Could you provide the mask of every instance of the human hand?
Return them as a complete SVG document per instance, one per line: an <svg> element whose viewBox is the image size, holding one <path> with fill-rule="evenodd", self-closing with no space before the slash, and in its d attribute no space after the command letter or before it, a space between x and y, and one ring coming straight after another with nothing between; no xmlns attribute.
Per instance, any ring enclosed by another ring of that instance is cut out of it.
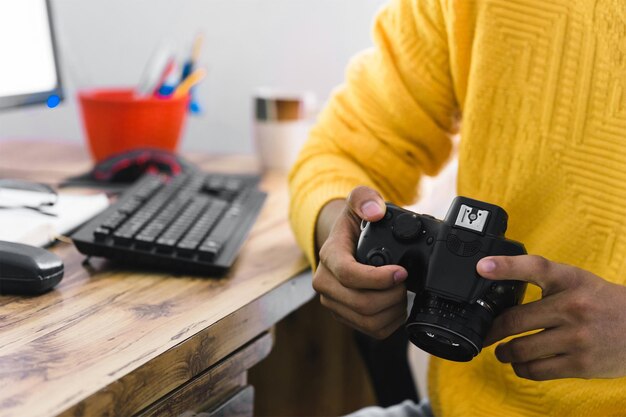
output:
<svg viewBox="0 0 626 417"><path fill-rule="evenodd" d="M354 256L359 235L361 219L372 221L380 220L384 215L386 207L382 197L375 191L367 187L357 187L351 192L341 213L337 218L319 252L320 262L313 279L313 287L319 293L321 304L330 309L338 320L358 330L375 338L382 339L392 334L406 320L406 287L400 284L407 278L408 273L404 268L394 265L375 267L358 263Z"/></svg>
<svg viewBox="0 0 626 417"><path fill-rule="evenodd" d="M477 272L485 278L496 280L514 279L533 283L542 288L542 296L540 300L507 309L495 319L492 328L485 341L485 347L510 336L531 331L542 330L533 334L518 337L497 346L495 352L499 361L511 364L516 374L520 377L538 381L565 378L613 378L626 376L626 287L608 282L592 273L575 267L550 261L538 256L525 255L511 257L501 256L484 258L477 265Z"/></svg>

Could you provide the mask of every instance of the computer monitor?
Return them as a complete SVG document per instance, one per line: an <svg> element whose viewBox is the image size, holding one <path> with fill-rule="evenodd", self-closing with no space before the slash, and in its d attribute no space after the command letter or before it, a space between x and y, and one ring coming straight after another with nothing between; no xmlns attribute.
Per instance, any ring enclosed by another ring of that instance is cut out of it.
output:
<svg viewBox="0 0 626 417"><path fill-rule="evenodd" d="M62 91L56 49L54 39L49 0L0 0L0 109L39 103L46 103L52 96L51 103L55 103L62 98Z"/></svg>

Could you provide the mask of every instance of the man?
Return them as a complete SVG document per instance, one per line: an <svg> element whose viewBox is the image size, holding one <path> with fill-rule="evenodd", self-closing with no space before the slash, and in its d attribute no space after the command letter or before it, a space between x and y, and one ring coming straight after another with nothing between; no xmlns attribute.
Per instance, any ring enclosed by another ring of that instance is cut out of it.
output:
<svg viewBox="0 0 626 417"><path fill-rule="evenodd" d="M626 273L626 8L621 0L392 0L377 18L374 30L376 47L356 57L348 70L346 84L334 94L291 173L291 219L297 238L316 269L313 283L322 303L342 321L374 337L384 338L404 323L406 312L405 270L398 266L369 267L353 260L360 220L379 220L384 214L384 199L401 205L414 202L420 175L436 175L451 154L451 136L460 131L458 194L500 205L510 214L507 237L524 243L531 256L484 258L476 268L485 279L517 279L531 282L524 305L513 307L497 318L481 354L469 363L456 363L433 358L429 372L429 396L435 416L517 416L626 415Z"/></svg>

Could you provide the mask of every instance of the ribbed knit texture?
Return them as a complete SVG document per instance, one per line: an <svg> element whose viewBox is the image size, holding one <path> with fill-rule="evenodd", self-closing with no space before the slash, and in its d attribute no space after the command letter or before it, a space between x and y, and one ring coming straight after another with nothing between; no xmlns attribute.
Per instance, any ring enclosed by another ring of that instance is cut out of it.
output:
<svg viewBox="0 0 626 417"><path fill-rule="evenodd" d="M363 184L377 188L385 198L399 204L414 203L420 175L435 175L450 157L451 138L462 118L458 194L501 205L510 215L508 237L524 242L529 252L589 270L610 281L626 285L626 2L615 0L394 0L379 14L374 28L375 48L356 57L348 68L346 84L337 90L320 119L291 174L291 220L299 242L314 263L314 226L321 207L332 199L344 198L353 187ZM565 379L538 383L516 377L510 366L498 363L491 347L467 364L433 359L429 373L430 397L437 416L626 416L626 378L607 380ZM531 288L526 301L540 297L538 288Z"/></svg>

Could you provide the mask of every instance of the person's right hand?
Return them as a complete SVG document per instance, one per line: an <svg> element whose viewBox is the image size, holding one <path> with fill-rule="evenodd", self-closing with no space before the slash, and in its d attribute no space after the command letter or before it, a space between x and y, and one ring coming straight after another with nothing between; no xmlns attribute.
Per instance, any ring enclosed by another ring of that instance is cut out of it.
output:
<svg viewBox="0 0 626 417"><path fill-rule="evenodd" d="M381 196L371 188L362 186L356 188L350 193L345 206L337 218L319 252L320 262L313 279L313 287L319 293L321 304L330 309L338 320L374 338L383 339L392 334L406 320L406 289L403 283L408 274L405 269L397 265L391 265L376 267L358 263L354 256L359 235L361 219L369 221L379 221L385 214L385 204Z"/></svg>

